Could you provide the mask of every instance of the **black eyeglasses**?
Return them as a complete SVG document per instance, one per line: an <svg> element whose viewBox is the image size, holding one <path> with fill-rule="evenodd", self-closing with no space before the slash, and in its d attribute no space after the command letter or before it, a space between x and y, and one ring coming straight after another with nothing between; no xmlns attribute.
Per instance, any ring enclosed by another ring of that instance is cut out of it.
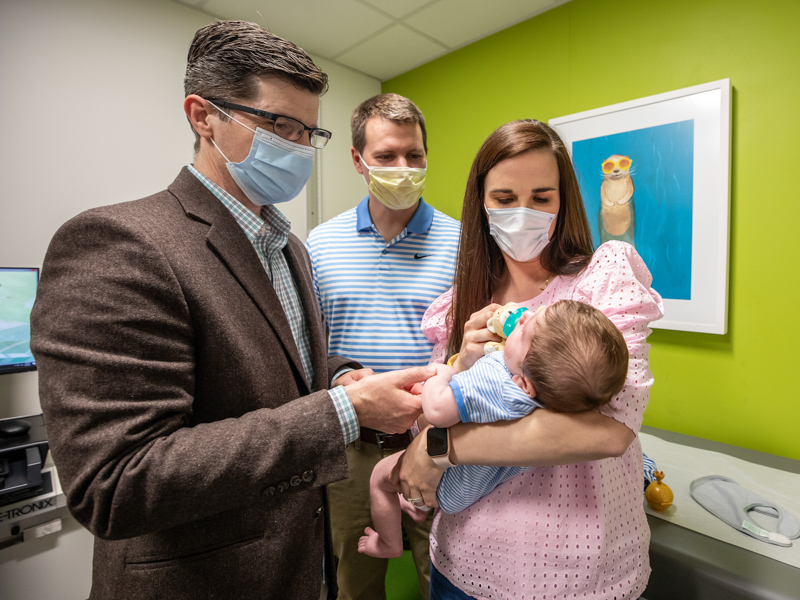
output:
<svg viewBox="0 0 800 600"><path fill-rule="evenodd" d="M213 98L207 98L207 100L217 106L237 110L264 118L272 121L272 128L274 133L284 139L291 141L298 141L303 135L305 131L309 131L309 141L311 146L318 149L324 148L332 136L331 132L325 129L308 127L300 121L290 117Z"/></svg>

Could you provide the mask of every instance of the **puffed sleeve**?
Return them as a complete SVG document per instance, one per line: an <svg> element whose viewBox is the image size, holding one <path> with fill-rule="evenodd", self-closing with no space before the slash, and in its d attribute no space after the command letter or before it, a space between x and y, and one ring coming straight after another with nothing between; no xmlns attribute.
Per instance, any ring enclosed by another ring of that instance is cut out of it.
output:
<svg viewBox="0 0 800 600"><path fill-rule="evenodd" d="M651 287L652 277L646 265L633 246L621 241L612 241L604 244L597 249L589 266L578 278L572 299L590 304L604 313L622 332L629 350L629 369L625 385L619 394L607 405L601 409L601 413L620 421L637 434L641 426L643 414L648 402L653 380L648 358L650 346L646 341L651 331L649 324L663 316L663 303L659 294Z"/></svg>
<svg viewBox="0 0 800 600"><path fill-rule="evenodd" d="M430 361L432 363L444 363L447 343L449 338L449 328L446 322L447 314L452 303L452 298L453 290L450 288L436 299L428 308L424 314L421 323L421 329L428 340L434 344Z"/></svg>

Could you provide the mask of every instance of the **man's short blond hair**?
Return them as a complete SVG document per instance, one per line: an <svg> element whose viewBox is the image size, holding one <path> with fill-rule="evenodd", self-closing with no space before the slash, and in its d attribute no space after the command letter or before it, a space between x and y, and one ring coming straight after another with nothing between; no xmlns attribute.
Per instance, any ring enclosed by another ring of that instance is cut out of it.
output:
<svg viewBox="0 0 800 600"><path fill-rule="evenodd" d="M399 124L412 123L419 124L423 140L423 147L427 155L427 136L424 116L417 106L409 99L395 93L385 93L376 95L361 103L355 110L351 118L351 124L352 144L359 153L363 152L366 145L366 125L369 119L376 116Z"/></svg>

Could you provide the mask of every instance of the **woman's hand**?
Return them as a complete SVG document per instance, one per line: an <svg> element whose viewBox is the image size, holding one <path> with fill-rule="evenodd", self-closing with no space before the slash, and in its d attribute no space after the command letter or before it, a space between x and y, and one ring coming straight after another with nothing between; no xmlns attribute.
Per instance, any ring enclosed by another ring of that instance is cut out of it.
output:
<svg viewBox="0 0 800 600"><path fill-rule="evenodd" d="M484 350L485 343L490 341L499 342L503 340L500 336L490 331L486 324L500 305L493 303L472 314L470 318L465 325L462 344L458 357L453 366L458 373L470 368L474 363L485 355Z"/></svg>
<svg viewBox="0 0 800 600"><path fill-rule="evenodd" d="M397 491L407 498L417 498L422 497L425 505L431 507L438 507L436 496L436 490L445 470L436 466L427 453L427 428L425 428L411 443L396 463L390 479Z"/></svg>

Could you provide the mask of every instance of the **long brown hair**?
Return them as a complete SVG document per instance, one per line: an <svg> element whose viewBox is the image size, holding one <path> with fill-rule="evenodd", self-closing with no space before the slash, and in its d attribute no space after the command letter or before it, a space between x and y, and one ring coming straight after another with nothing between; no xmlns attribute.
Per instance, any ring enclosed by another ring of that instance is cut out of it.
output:
<svg viewBox="0 0 800 600"><path fill-rule="evenodd" d="M467 183L462 214L462 227L454 286L453 303L448 313L451 334L448 344L448 356L459 351L463 337L463 329L471 314L489 304L505 268L505 262L499 247L489 233L488 219L484 207L484 186L487 173L500 162L532 150L549 149L556 158L560 177L560 206L553 235L540 257L541 265L548 271L557 275L578 273L589 264L593 251L590 229L574 169L566 147L556 132L547 125L535 120L519 120L505 124L493 132L482 145L473 162Z"/></svg>

